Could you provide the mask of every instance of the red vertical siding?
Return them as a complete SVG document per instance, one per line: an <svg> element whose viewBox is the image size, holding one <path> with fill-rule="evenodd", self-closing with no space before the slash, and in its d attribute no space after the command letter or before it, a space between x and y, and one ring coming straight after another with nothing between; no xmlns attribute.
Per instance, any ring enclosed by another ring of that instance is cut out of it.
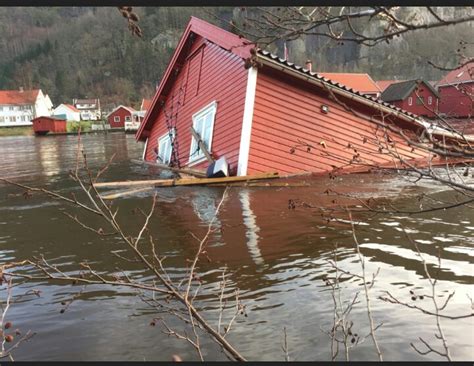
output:
<svg viewBox="0 0 474 366"><path fill-rule="evenodd" d="M458 117L468 117L474 115L474 107L473 103L474 99L474 83L467 83L465 84L460 84L457 86L445 86L439 88L440 102L439 111L449 116Z"/></svg>
<svg viewBox="0 0 474 366"><path fill-rule="evenodd" d="M154 121L148 141L145 159L149 161L155 161L158 138L162 136L168 132L166 121L176 124L179 160L182 167L188 163L192 136L189 131L192 124L192 115L199 111L213 101L217 102L211 150L212 154L217 158L225 156L232 170L236 169L238 159L248 70L244 69L244 61L239 57L210 42L198 37L189 51L190 56L183 64L167 96L165 104ZM207 161L193 166L199 168L207 166Z"/></svg>
<svg viewBox="0 0 474 366"><path fill-rule="evenodd" d="M291 173L303 171L322 172L331 170L335 167L347 167L350 160L358 154L360 160L367 163L380 164L392 164L396 159L379 152L383 131L373 123L364 118L356 116L325 96L318 87L305 83L290 80L286 76L265 72L261 69L258 73L248 168L248 174L275 170L281 173ZM399 141L396 136L391 136L393 141L398 142L397 146L398 152L408 159L424 157L423 153L414 150ZM290 150L301 142L313 145L309 153L306 146L298 146L292 154ZM329 114L322 113L320 109L321 104L329 105ZM372 115L379 115L379 112L372 110Z"/></svg>
<svg viewBox="0 0 474 366"><path fill-rule="evenodd" d="M45 133L49 132L58 133L63 133L67 132L66 120L58 119L45 116L41 116L36 118L32 120L33 124L33 129L35 133Z"/></svg>
<svg viewBox="0 0 474 366"><path fill-rule="evenodd" d="M131 118L131 113L127 110L125 108L121 107L109 115L107 119L109 124L112 128L123 128L125 124L125 117L128 116ZM114 119L115 115L120 117L120 121L115 123Z"/></svg>

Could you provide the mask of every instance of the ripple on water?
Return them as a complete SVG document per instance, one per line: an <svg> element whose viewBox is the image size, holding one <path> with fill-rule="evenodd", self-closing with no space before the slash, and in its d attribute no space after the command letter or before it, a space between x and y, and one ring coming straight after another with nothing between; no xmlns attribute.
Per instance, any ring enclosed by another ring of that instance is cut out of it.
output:
<svg viewBox="0 0 474 366"><path fill-rule="evenodd" d="M401 258L416 261L422 263L422 259L420 258L420 254L413 250L395 245L382 244L376 243L362 243L359 247L382 251L387 254L395 255ZM472 270L472 265L468 262L456 260L443 259L441 263L440 269L450 272L459 277L469 277L474 278L474 274ZM431 265L434 267L439 267L439 259L435 256L425 253L421 253L422 257L426 264Z"/></svg>

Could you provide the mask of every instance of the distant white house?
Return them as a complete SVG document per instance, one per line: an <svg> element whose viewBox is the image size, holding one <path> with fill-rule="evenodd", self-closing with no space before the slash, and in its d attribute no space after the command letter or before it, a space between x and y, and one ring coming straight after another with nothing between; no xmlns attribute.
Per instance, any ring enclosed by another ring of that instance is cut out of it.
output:
<svg viewBox="0 0 474 366"><path fill-rule="evenodd" d="M51 116L52 112L52 103L48 95L43 94L42 89L26 90L20 89L18 90L0 90L0 127L17 126L25 126L32 125L32 119L42 116Z"/></svg>
<svg viewBox="0 0 474 366"><path fill-rule="evenodd" d="M101 120L101 114L100 99L74 99L73 102L74 106L80 111L81 120Z"/></svg>
<svg viewBox="0 0 474 366"><path fill-rule="evenodd" d="M54 109L53 114L58 117L64 118L69 121L79 121L81 120L80 111L72 105L68 104L60 104L59 106Z"/></svg>
<svg viewBox="0 0 474 366"><path fill-rule="evenodd" d="M139 130L138 129L146 114L146 113L150 106L152 101L149 99L142 99L142 102L139 111L133 111L132 116L132 121L127 123L126 121L125 126L125 131L135 132Z"/></svg>

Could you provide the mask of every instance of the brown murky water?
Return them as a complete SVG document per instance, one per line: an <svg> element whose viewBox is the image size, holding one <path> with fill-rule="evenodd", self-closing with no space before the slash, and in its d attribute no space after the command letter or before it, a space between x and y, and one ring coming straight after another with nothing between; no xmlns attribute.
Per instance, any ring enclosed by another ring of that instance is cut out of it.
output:
<svg viewBox="0 0 474 366"><path fill-rule="evenodd" d="M328 262L337 243L340 266L349 271L360 272L349 225L343 222L327 222L314 210L299 208L288 210L288 199L297 199L314 204L330 204L331 198L323 193L328 186L343 192L356 193L365 198L378 195L398 196L402 207L411 207L410 193L422 188L407 187L402 179L363 175L315 182L308 188L231 188L216 222L217 230L209 242L208 254L212 261L201 264L204 291L217 291L219 274L217 270L226 266L231 273L229 291L238 286L249 316L239 318L229 338L249 360L283 360L283 326L287 329L291 360L330 360L330 340L323 330L331 329L333 312L331 294L322 278L334 272ZM371 296L375 323L384 322L377 335L385 360L440 360L436 355L419 356L409 345L421 336L439 349L441 345L434 336L435 322L433 317L376 299L385 290L412 304L410 292L429 293L429 287L422 264L413 246L402 234L403 226L418 244L438 285L439 294L445 297L451 290L456 292L446 312L453 315L470 313L474 279L474 212L468 208L461 208L421 215L358 216L357 234L369 274L381 268ZM159 328L148 325L155 314L133 291L96 285L87 287L63 315L61 303L80 291L83 287L37 282L24 284L14 290L17 295L33 288L41 291L41 297L27 296L12 305L7 316L19 328L36 332L36 336L16 351L15 360L169 360L174 353L186 360L197 358L187 343L165 336ZM107 272L123 270L137 279L147 274L135 264L123 261L110 253L123 248L116 237L100 238L80 228L61 212L72 208L38 194L29 199L13 195L18 189L0 183L0 261L19 260L42 254L65 271L77 271L77 263L87 260L94 268ZM161 253L168 255L171 273L182 273L185 259L193 256L197 244L191 234L203 235L224 188L180 188L160 189L158 206L150 229L159 239ZM74 166L77 139L73 136L51 137L7 137L0 140L0 176L12 178L21 183L46 187L66 193L78 190L68 177L68 170ZM148 169L131 164L130 158L140 158L143 146L135 142L133 136L115 133L106 135L84 135L83 142L89 162L95 168L117 153L105 180L136 179L150 177ZM442 325L454 360L474 360L474 321L470 318L462 320L443 320ZM137 231L139 218L131 213L134 207L150 207L150 193L118 200L123 223L133 232ZM366 334L368 327L363 297L361 301L350 314L358 334ZM371 340L367 340L351 350L351 360L376 360ZM362 289L360 281L343 277L342 287L343 301ZM212 342L204 340L204 358L211 360L224 360L224 356ZM212 319L219 300L214 296L204 296L200 302ZM438 198L452 199L452 193L432 184L425 184L424 189ZM430 308L430 301L426 299L416 303ZM441 268L437 264L438 247L442 258Z"/></svg>

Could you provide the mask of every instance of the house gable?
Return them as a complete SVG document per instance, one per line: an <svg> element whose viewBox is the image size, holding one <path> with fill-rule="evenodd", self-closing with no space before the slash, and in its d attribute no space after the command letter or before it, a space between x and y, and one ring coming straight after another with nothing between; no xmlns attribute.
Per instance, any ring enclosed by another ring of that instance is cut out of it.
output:
<svg viewBox="0 0 474 366"><path fill-rule="evenodd" d="M394 83L387 87L382 94L381 99L387 102L392 102L404 100L408 98L412 93L418 85L422 84L430 90L433 95L437 98L440 98L438 93L429 83L422 80L409 80L404 82Z"/></svg>
<svg viewBox="0 0 474 366"><path fill-rule="evenodd" d="M211 43L216 45L242 59L249 57L252 46L249 41L234 34L197 18L192 17L186 28L177 46L169 64L160 83L159 87L152 101L148 112L136 135L137 140L144 140L149 136L150 130L150 123L157 118L160 108L160 103L166 99L180 71L186 62L190 50L197 39L203 39Z"/></svg>

